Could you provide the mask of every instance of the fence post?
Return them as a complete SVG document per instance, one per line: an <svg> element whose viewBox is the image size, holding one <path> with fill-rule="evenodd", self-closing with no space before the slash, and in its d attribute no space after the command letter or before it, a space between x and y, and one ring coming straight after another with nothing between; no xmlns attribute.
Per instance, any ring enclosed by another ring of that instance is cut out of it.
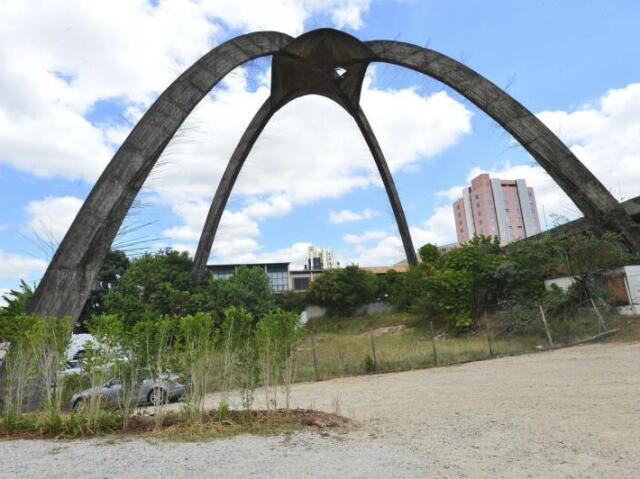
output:
<svg viewBox="0 0 640 479"><path fill-rule="evenodd" d="M316 340L315 335L312 334L311 337L312 355L314 371L315 380L317 381L319 380L318 367L318 362L316 350Z"/></svg>
<svg viewBox="0 0 640 479"><path fill-rule="evenodd" d="M371 343L373 359L373 367L374 371L377 371L377 358L376 354L375 341L374 336L372 331L370 334L371 339Z"/></svg>
<svg viewBox="0 0 640 479"><path fill-rule="evenodd" d="M495 355L493 348L493 341L492 334L489 332L487 337L488 341L489 354L490 358L493 358Z"/></svg>
<svg viewBox="0 0 640 479"><path fill-rule="evenodd" d="M437 368L438 364L438 359L437 352L434 335L433 325L432 321L429 321L430 329L430 333L434 360L434 364Z"/></svg>
<svg viewBox="0 0 640 479"><path fill-rule="evenodd" d="M598 326L599 332L604 332L607 330L605 322L592 297L589 297L590 301L593 308L596 314L598 321Z"/></svg>
<svg viewBox="0 0 640 479"><path fill-rule="evenodd" d="M539 309L546 334L549 344L551 348L554 348L554 346L552 338L543 307L540 303L539 305Z"/></svg>

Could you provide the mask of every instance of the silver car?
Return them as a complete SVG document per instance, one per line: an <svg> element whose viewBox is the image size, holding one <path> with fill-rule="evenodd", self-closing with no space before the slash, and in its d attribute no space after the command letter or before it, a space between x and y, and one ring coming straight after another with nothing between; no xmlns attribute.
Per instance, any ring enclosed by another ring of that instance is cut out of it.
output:
<svg viewBox="0 0 640 479"><path fill-rule="evenodd" d="M134 403L141 405L151 404L152 405L159 405L178 400L184 396L186 392L186 386L178 374L168 373L158 380L146 379L136 386L136 392L132 399ZM125 396L123 386L119 379L114 378L102 386L94 388L87 389L72 396L69 405L72 410L77 410L82 408L91 397L99 396L103 398L105 407L116 407L121 404Z"/></svg>

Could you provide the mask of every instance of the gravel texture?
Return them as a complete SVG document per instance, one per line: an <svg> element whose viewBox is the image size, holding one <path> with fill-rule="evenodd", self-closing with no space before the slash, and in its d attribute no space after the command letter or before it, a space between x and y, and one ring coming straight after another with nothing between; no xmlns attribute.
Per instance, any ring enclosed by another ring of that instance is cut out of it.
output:
<svg viewBox="0 0 640 479"><path fill-rule="evenodd" d="M0 441L0 477L94 478L141 477L298 477L468 477L623 478L640 477L640 344L593 345L443 368L391 374L346 378L294 386L293 405L337 412L358 420L360 426L350 431L325 433L312 431L268 437L242 436L199 443L178 443L144 440L22 441Z"/></svg>

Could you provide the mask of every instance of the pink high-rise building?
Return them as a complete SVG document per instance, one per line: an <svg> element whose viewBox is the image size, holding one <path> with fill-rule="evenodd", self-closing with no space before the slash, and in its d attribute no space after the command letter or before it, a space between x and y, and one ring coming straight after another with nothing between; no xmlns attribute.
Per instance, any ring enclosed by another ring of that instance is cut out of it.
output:
<svg viewBox="0 0 640 479"><path fill-rule="evenodd" d="M475 235L498 237L503 244L519 239L531 236L541 232L540 223L533 188L527 187L524 179L512 180L504 180L491 177L487 174L481 174L471 180L471 185L463 190L463 197L452 203L458 243L465 243Z"/></svg>

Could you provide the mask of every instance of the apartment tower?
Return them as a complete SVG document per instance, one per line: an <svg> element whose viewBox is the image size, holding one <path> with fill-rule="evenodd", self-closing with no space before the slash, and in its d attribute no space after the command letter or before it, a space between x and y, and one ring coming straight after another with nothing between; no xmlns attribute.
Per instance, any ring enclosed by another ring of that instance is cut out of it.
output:
<svg viewBox="0 0 640 479"><path fill-rule="evenodd" d="M539 217L533 188L527 186L524 179L508 180L492 178L487 174L481 174L472 179L470 186L463 189L463 196L453 203L453 209L458 243L465 243L476 235L498 237L503 244L534 235L541 232Z"/></svg>

